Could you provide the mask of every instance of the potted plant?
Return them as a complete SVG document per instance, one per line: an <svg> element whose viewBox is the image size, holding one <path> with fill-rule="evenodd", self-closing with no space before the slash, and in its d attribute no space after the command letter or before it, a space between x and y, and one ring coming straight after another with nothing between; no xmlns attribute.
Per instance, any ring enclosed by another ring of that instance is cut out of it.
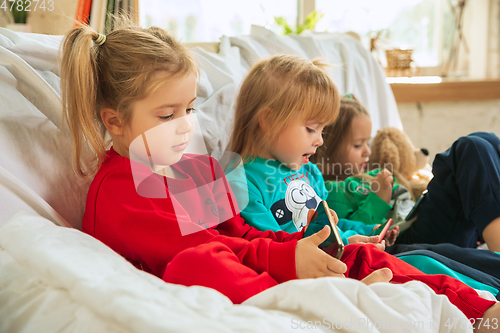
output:
<svg viewBox="0 0 500 333"><path fill-rule="evenodd" d="M6 27L11 30L15 31L24 32L31 32L31 27L27 24L27 20L29 11L28 9L28 5L25 6L25 1L8 1L9 6L3 7L3 5L1 9L6 16L8 23Z"/></svg>

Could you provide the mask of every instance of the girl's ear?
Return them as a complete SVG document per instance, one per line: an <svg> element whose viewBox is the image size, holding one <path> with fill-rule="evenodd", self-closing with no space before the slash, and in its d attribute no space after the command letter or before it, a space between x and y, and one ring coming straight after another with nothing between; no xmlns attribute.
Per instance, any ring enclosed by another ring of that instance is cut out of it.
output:
<svg viewBox="0 0 500 333"><path fill-rule="evenodd" d="M258 117L259 126L262 130L264 133L268 133L270 128L269 124L268 119L269 114L272 112L272 109L268 107L267 107L259 110L258 113L257 117Z"/></svg>
<svg viewBox="0 0 500 333"><path fill-rule="evenodd" d="M106 127L109 132L116 136L120 136L123 135L124 129L123 123L121 118L117 111L110 108L105 108L101 109L101 118L105 127Z"/></svg>

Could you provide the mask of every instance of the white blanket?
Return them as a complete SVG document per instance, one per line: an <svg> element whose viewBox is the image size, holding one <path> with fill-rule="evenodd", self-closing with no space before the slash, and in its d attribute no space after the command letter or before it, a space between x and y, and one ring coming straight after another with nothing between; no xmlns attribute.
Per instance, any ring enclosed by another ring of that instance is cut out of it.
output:
<svg viewBox="0 0 500 333"><path fill-rule="evenodd" d="M446 326L447 320L455 318L465 323L466 318L445 296L437 295L419 281L396 285L380 283L369 286L353 279L329 278L289 281L260 293L240 305L233 305L228 298L214 290L202 287L187 287L166 283L151 275L138 270L102 243L75 229L59 227L47 220L31 213L19 213L0 228L0 328L0 332L215 332L331 332L336 327L345 332L469 332L466 328Z"/></svg>

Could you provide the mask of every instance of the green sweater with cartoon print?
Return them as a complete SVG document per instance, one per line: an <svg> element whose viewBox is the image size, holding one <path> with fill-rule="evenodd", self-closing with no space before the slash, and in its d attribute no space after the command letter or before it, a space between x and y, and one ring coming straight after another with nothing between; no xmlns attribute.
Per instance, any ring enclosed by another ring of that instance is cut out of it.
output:
<svg viewBox="0 0 500 333"><path fill-rule="evenodd" d="M349 177L342 181L326 181L325 186L328 192L328 196L326 200L330 208L336 212L339 218L344 218L362 222L369 225L383 223L392 206L376 195L370 188L370 183L363 179L356 177ZM374 177L383 169L377 169L366 173L368 175ZM394 185L393 192L401 185Z"/></svg>
<svg viewBox="0 0 500 333"><path fill-rule="evenodd" d="M309 209L316 209L321 200L325 200L327 196L324 180L321 173L316 165L311 163L304 164L299 170L293 171L278 161L259 158L255 158L244 165L244 173L227 171L227 179L236 198L242 216L248 224L260 230L285 231L290 233L300 231L307 223L307 217ZM356 221L341 219L337 225L345 245L348 244L347 238L353 235L360 234L365 235L371 232L374 226L368 226Z"/></svg>

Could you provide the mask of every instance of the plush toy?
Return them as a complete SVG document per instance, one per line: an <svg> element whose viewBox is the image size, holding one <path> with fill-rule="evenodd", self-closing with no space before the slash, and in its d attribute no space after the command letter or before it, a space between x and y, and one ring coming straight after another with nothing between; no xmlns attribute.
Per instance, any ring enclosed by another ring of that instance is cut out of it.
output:
<svg viewBox="0 0 500 333"><path fill-rule="evenodd" d="M409 138L404 131L391 127L386 127L379 130L373 140L371 146L372 154L369 161L369 169L386 168L393 172L397 182L405 187L410 191L413 200L417 200L426 188L428 183L432 177L430 166L428 163L429 155L427 149L416 149Z"/></svg>

